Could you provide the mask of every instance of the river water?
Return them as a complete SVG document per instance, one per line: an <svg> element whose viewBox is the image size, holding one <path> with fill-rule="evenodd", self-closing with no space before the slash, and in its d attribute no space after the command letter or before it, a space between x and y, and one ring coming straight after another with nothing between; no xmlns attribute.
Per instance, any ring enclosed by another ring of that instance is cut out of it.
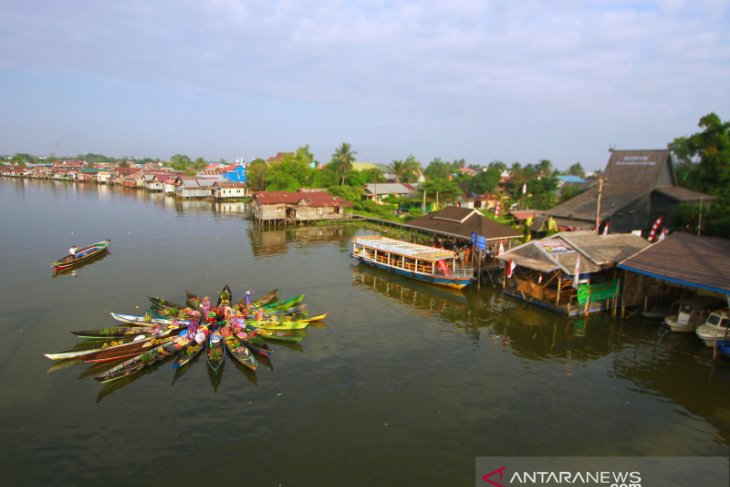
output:
<svg viewBox="0 0 730 487"><path fill-rule="evenodd" d="M298 486L390 485L449 486L473 485L476 456L541 456L730 455L730 367L727 361L714 361L694 336L663 335L657 322L637 320L615 321L603 316L573 321L514 300L490 288L454 292L426 286L354 264L349 256L351 235L368 231L348 226L262 231L243 215L243 204L214 206L207 202L176 202L169 197L121 189L52 182L0 179L3 266L0 356L0 428L3 433L0 472L4 485L207 485ZM126 382L104 386L92 379L100 369L81 365L59 368L42 354L70 349L79 341L69 331L114 325L109 312L143 314L149 295L184 302L184 289L214 296L227 282L239 298L247 288L260 294L274 288L284 297L305 293L311 314L330 313L325 325L312 327L299 346L275 344L271 365L249 373L228 359L219 377L209 374L204 357L176 374L166 362ZM75 271L54 277L49 265L72 244L83 245L110 238L110 254Z"/></svg>

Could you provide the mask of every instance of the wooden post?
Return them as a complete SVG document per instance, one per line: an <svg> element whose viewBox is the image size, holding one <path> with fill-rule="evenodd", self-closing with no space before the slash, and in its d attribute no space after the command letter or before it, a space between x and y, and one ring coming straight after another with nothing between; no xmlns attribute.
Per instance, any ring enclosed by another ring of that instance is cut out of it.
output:
<svg viewBox="0 0 730 487"><path fill-rule="evenodd" d="M561 277L559 275L558 280L558 284L556 300L556 306L559 306L560 296L561 295L562 281Z"/></svg>
<svg viewBox="0 0 730 487"><path fill-rule="evenodd" d="M600 222L601 198L602 195L603 177L599 176L598 184L597 201L596 213L595 220L596 220L595 227L595 233L598 234Z"/></svg>
<svg viewBox="0 0 730 487"><path fill-rule="evenodd" d="M478 272L478 290L480 290L481 278L482 277L481 272L481 267L482 253L481 249L479 249L479 253Z"/></svg>

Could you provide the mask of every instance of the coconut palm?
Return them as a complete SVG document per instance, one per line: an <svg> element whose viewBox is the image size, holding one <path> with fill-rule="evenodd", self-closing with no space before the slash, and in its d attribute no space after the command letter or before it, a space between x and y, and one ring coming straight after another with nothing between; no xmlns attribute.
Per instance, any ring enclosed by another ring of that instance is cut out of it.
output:
<svg viewBox="0 0 730 487"><path fill-rule="evenodd" d="M341 177L341 186L344 186L345 178L348 173L352 171L353 164L356 160L355 156L357 153L351 149L351 145L347 143L343 142L333 153L331 162L333 165L336 172Z"/></svg>

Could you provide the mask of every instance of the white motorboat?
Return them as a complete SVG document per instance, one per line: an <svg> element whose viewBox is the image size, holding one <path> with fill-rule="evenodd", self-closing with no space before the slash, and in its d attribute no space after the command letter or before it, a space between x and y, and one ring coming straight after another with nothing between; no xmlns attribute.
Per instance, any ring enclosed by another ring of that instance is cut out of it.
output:
<svg viewBox="0 0 730 487"><path fill-rule="evenodd" d="M716 340L724 340L730 337L730 309L726 307L714 311L709 315L705 323L699 326L695 331L696 335L703 340L707 347L714 347Z"/></svg>
<svg viewBox="0 0 730 487"><path fill-rule="evenodd" d="M710 296L699 295L695 295L690 297L681 299L672 305L669 315L664 318L664 323L674 332L683 332L687 333L695 331L697 327L705 322L712 311L721 307L725 302L721 299Z"/></svg>

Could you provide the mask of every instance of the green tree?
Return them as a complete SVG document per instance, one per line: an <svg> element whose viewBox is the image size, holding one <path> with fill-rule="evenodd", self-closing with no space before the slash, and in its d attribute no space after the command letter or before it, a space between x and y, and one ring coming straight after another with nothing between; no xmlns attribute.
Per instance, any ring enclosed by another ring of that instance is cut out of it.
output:
<svg viewBox="0 0 730 487"><path fill-rule="evenodd" d="M353 163L356 161L355 156L357 153L353 151L350 144L343 142L335 151L333 154L330 162L341 181L341 186L344 186L346 176L352 171Z"/></svg>
<svg viewBox="0 0 730 487"><path fill-rule="evenodd" d="M388 171L393 173L398 181L404 183L413 183L419 180L418 178L422 171L421 164L417 160L414 155L409 154L405 160L393 160L388 167Z"/></svg>
<svg viewBox="0 0 730 487"><path fill-rule="evenodd" d="M266 174L268 171L268 163L263 159L257 158L250 163L247 169L247 183L251 191L265 191L266 187Z"/></svg>
<svg viewBox="0 0 730 487"><path fill-rule="evenodd" d="M730 122L724 122L713 112L702 117L698 124L702 131L689 136L675 138L669 146L681 162L676 169L680 185L696 191L710 194L718 197L709 209L704 211L702 218L705 234L730 238ZM678 228L696 228L699 220L699 208L695 214L686 208L679 208L674 221Z"/></svg>
<svg viewBox="0 0 730 487"><path fill-rule="evenodd" d="M495 167L490 167L485 170L478 172L477 175L467 181L467 187L470 192L479 195L487 193L491 193L495 191L499 184L501 175L501 171Z"/></svg>
<svg viewBox="0 0 730 487"><path fill-rule="evenodd" d="M585 172L580 162L578 162L572 165L571 165L567 171L567 174L577 176L583 178L585 177Z"/></svg>
<svg viewBox="0 0 730 487"><path fill-rule="evenodd" d="M191 163L190 159L187 155L175 154L170 159L170 166L174 169L178 171L187 171Z"/></svg>

